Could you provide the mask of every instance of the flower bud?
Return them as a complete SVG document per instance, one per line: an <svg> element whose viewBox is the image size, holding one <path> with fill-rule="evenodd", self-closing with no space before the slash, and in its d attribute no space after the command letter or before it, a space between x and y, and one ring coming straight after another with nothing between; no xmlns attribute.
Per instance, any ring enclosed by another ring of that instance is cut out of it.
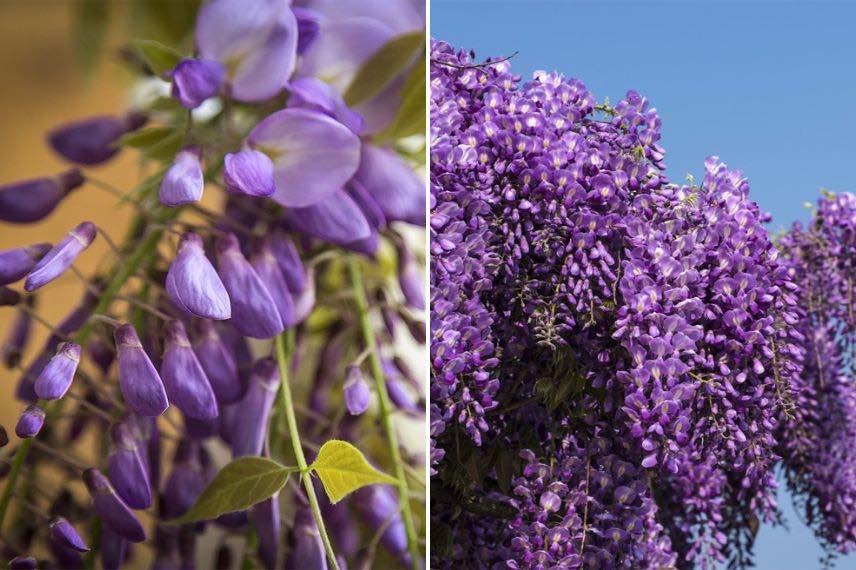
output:
<svg viewBox="0 0 856 570"><path fill-rule="evenodd" d="M21 297L20 293L4 286L0 286L0 306L11 306L16 305L20 301Z"/></svg>
<svg viewBox="0 0 856 570"><path fill-rule="evenodd" d="M276 231L268 238L268 244L272 253L276 259L282 273L285 279L290 292L295 295L303 292L306 286L306 271L299 254L292 240L283 231Z"/></svg>
<svg viewBox="0 0 856 570"><path fill-rule="evenodd" d="M89 548L71 524L64 517L55 517L49 522L50 535L52 542L79 552L88 552Z"/></svg>
<svg viewBox="0 0 856 570"><path fill-rule="evenodd" d="M90 358L97 367L101 370L102 374L106 375L116 357L116 354L111 344L100 337L96 337L89 341L87 348L87 352Z"/></svg>
<svg viewBox="0 0 856 570"><path fill-rule="evenodd" d="M51 540L49 543L49 548L57 567L66 570L84 570L83 558L80 552L70 548Z"/></svg>
<svg viewBox="0 0 856 570"><path fill-rule="evenodd" d="M4 365L8 368L14 368L20 363L23 352L30 337L31 327L33 318L29 311L22 307L18 310L7 337L0 351L0 356ZM32 308L34 297L29 297L26 301L29 307Z"/></svg>
<svg viewBox="0 0 856 570"><path fill-rule="evenodd" d="M256 338L270 338L283 331L284 327L276 305L267 289L240 249L237 238L231 233L217 241L217 257L220 276L230 297L232 312L231 324L245 336Z"/></svg>
<svg viewBox="0 0 856 570"><path fill-rule="evenodd" d="M188 340L184 326L180 320L174 320L167 323L165 334L165 347L161 369L161 375L171 402L179 408L186 416L197 419L210 419L218 416L218 408L216 398L208 379Z"/></svg>
<svg viewBox="0 0 856 570"><path fill-rule="evenodd" d="M294 302L284 277L271 250L268 240L265 240L249 261L270 294L276 305L283 324L287 329L295 323Z"/></svg>
<svg viewBox="0 0 856 570"><path fill-rule="evenodd" d="M30 405L24 410L19 418L15 431L18 437L23 439L35 437L43 427L45 419L45 411L36 405Z"/></svg>
<svg viewBox="0 0 856 570"><path fill-rule="evenodd" d="M117 349L120 386L123 397L128 407L138 414L145 416L159 416L168 408L169 404L163 383L149 357L146 353L134 328L129 324L123 324L114 331L114 338Z"/></svg>
<svg viewBox="0 0 856 570"><path fill-rule="evenodd" d="M211 385L219 404L230 404L238 401L243 395L245 388L238 373L237 364L234 354L224 343L212 322L204 319L195 319L193 323L194 337L194 351Z"/></svg>
<svg viewBox="0 0 856 570"><path fill-rule="evenodd" d="M90 246L96 235L96 227L90 222L83 222L74 228L36 264L27 276L25 283L25 289L31 292L45 285L63 274L74 262L79 255Z"/></svg>
<svg viewBox="0 0 856 570"><path fill-rule="evenodd" d="M41 372L35 384L35 392L40 399L47 400L55 400L63 397L71 385L80 360L81 352L80 345L70 342L60 344L56 353Z"/></svg>
<svg viewBox="0 0 856 570"><path fill-rule="evenodd" d="M10 570L36 570L38 567L38 561L34 557L28 556L18 556L9 561L9 566Z"/></svg>
<svg viewBox="0 0 856 570"><path fill-rule="evenodd" d="M0 252L0 285L5 285L13 283L24 277L33 267L52 247L50 243L40 243L34 245L10 249Z"/></svg>
<svg viewBox="0 0 856 570"><path fill-rule="evenodd" d="M179 101L182 106L188 109L194 109L200 105L207 99L217 94L226 76L226 68L220 61L203 59L183 59L170 73L172 81L172 96Z"/></svg>
<svg viewBox="0 0 856 570"><path fill-rule="evenodd" d="M281 529L281 520L278 501L279 495L278 492L267 499L256 504L250 509L249 518L252 523L259 541L258 554L265 568L277 568L279 540Z"/></svg>
<svg viewBox="0 0 856 570"><path fill-rule="evenodd" d="M188 232L182 236L178 249L178 253L171 265L165 281L166 289L170 297L180 309L200 317L218 320L223 320L231 318L231 307L228 293L212 264L205 255L202 239L196 233Z"/></svg>
<svg viewBox="0 0 856 570"><path fill-rule="evenodd" d="M411 566L411 558L409 553L405 526L399 508L398 500L391 486L385 485L372 485L358 490L354 496L354 501L358 510L369 527L375 531L386 528L381 538L381 544L405 566Z"/></svg>
<svg viewBox="0 0 856 570"><path fill-rule="evenodd" d="M290 549L285 564L286 570L298 570L310 568L321 570L326 570L328 567L323 543L311 512L308 506L300 506L297 510L289 538Z"/></svg>
<svg viewBox="0 0 856 570"><path fill-rule="evenodd" d="M389 397L391 401L395 406L403 411L413 413L421 413L424 411L417 401L409 391L402 380L396 377L387 376L386 381L386 386Z"/></svg>
<svg viewBox="0 0 856 570"><path fill-rule="evenodd" d="M172 207L178 206L199 201L202 197L204 186L204 181L199 150L195 148L185 148L177 153L172 164L165 174L159 189L159 199L161 204Z"/></svg>
<svg viewBox="0 0 856 570"><path fill-rule="evenodd" d="M248 455L257 456L261 455L267 436L268 420L280 381L279 371L276 362L271 358L265 358L258 361L254 366L246 394L238 405L237 420L231 427L230 439L233 457L235 458Z"/></svg>
<svg viewBox="0 0 856 570"><path fill-rule="evenodd" d="M160 441L160 432L157 428L157 418L132 414L126 417L125 422L131 430L135 439L138 443L138 454L146 467L151 488L158 488L160 480L161 448Z"/></svg>
<svg viewBox="0 0 856 570"><path fill-rule="evenodd" d="M257 150L246 149L235 153L229 153L225 155L223 173L226 190L231 193L259 197L271 196L276 190L273 171L273 163L267 155Z"/></svg>
<svg viewBox="0 0 856 570"><path fill-rule="evenodd" d="M134 514L116 493L109 481L101 472L91 467L84 472L83 477L85 483L93 500L94 509L103 522L105 527L131 542L143 542L146 538L145 530Z"/></svg>
<svg viewBox="0 0 856 570"><path fill-rule="evenodd" d="M352 365L347 367L345 375L345 382L343 388L345 404L350 414L355 415L359 415L365 412L369 406L371 395L370 389L363 376L361 369L357 366Z"/></svg>
<svg viewBox="0 0 856 570"><path fill-rule="evenodd" d="M397 247L398 253L398 278L400 287L408 306L421 311L425 309L424 282L420 274L420 270L413 254L406 246L401 244Z"/></svg>
<svg viewBox="0 0 856 570"><path fill-rule="evenodd" d="M152 505L152 494L146 466L140 454L138 443L134 437L131 429L127 424L120 423L114 425L111 429L111 436L112 446L108 458L108 478L119 496L130 507L134 509L146 509Z"/></svg>
<svg viewBox="0 0 856 570"><path fill-rule="evenodd" d="M0 426L0 448L4 447L8 444L9 440L7 432L5 428L1 424Z"/></svg>
<svg viewBox="0 0 856 570"><path fill-rule="evenodd" d="M53 177L44 177L0 186L0 221L15 223L31 223L36 222L44 218L54 210L59 203L71 190L75 189L83 184L84 178L80 171L76 169L71 169Z"/></svg>
<svg viewBox="0 0 856 570"><path fill-rule="evenodd" d="M118 140L122 135L140 128L148 121L145 114L137 112L131 112L121 118L109 116L103 116L72 122L57 128L50 132L48 138L50 146L62 157L72 162L88 166L92 166L105 162L111 158L119 151Z"/></svg>
<svg viewBox="0 0 856 570"><path fill-rule="evenodd" d="M173 468L165 483L162 495L163 503L162 508L164 516L168 519L182 516L194 503L205 487L206 483L202 467L198 459L198 448L196 444L190 444L185 440L177 450L173 463Z"/></svg>
<svg viewBox="0 0 856 570"><path fill-rule="evenodd" d="M126 540L119 535L113 532L110 528L105 527L101 529L100 546L100 555L102 566L104 570L119 570L124 562L128 544Z"/></svg>

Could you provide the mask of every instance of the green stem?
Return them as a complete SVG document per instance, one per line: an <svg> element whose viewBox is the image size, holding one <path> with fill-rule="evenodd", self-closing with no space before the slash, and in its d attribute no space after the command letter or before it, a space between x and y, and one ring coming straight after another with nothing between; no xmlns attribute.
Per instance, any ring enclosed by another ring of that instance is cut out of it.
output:
<svg viewBox="0 0 856 570"><path fill-rule="evenodd" d="M377 350L374 332L370 322L368 302L358 261L354 256L350 256L347 261L355 297L361 329L369 356L370 366L378 395L381 418L398 482L399 503L405 525L409 549L414 570L418 569L421 556L419 551L418 540L409 499L409 493L404 466L400 451L397 434L392 418L392 405L388 394L380 360Z"/></svg>
<svg viewBox="0 0 856 570"><path fill-rule="evenodd" d="M102 293L98 303L94 309L93 314L105 313L130 276L141 266L145 264L154 253L164 230L154 230L125 260ZM16 454L6 481L0 501L0 532L1 532L10 501L20 472L33 444L33 439L26 439L21 444ZM76 333L73 339L76 344L84 345L93 328L94 324L91 319ZM170 209L162 212L157 221L163 223L169 221L178 215L180 209ZM60 410L63 400L57 400L47 407L46 411L49 417ZM37 405L45 407L48 402L40 400Z"/></svg>
<svg viewBox="0 0 856 570"><path fill-rule="evenodd" d="M332 545L326 530L320 508L303 451L300 439L289 381L289 372L288 359L285 348L285 337L288 333L284 333L275 337L275 350L281 378L280 388L277 397L277 404L281 413L285 416L295 457L301 474L300 478L304 488L331 567L334 570L339 570L339 568Z"/></svg>

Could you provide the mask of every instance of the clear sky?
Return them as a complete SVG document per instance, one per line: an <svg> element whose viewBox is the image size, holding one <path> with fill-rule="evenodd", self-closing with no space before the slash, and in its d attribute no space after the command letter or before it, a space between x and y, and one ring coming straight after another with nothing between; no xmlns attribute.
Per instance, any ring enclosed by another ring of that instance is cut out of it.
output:
<svg viewBox="0 0 856 570"><path fill-rule="evenodd" d="M582 80L598 99L618 100L631 88L648 98L660 113L668 174L678 182L689 172L700 178L705 157L716 154L749 177L753 198L774 217L771 230L789 226L795 219L808 219L803 203L815 200L821 188L856 192L856 2L712 2L691 1L675 2L431 0L431 36L477 52L478 59L520 52L512 60L512 69L527 79L535 69L555 70ZM809 570L818 567L820 552L810 532L800 523L785 492L779 494L789 529L762 527L756 545L758 570ZM856 554L838 561L836 569L856 568Z"/></svg>

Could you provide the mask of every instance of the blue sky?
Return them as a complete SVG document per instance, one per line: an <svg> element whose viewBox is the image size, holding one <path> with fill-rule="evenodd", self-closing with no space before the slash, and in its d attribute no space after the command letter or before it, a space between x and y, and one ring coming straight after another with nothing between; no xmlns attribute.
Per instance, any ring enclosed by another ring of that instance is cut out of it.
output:
<svg viewBox="0 0 856 570"><path fill-rule="evenodd" d="M631 88L646 96L660 112L668 173L676 181L691 173L699 177L706 156L717 154L732 167L741 169L751 182L751 196L773 216L772 229L789 226L794 220L809 218L803 203L815 200L821 188L856 192L856 2L644 2L431 0L431 35L459 47L476 50L479 59L519 52L512 61L513 69L527 79L535 69L556 70L583 80L598 99L618 100ZM818 567L820 552L810 532L800 523L785 492L779 494L790 530L762 527L756 547L758 570L805 570ZM836 568L856 568L856 554L839 561Z"/></svg>

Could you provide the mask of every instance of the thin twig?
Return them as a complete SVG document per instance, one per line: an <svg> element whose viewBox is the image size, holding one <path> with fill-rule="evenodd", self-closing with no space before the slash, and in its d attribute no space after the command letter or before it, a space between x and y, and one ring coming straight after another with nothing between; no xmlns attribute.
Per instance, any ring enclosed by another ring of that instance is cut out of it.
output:
<svg viewBox="0 0 856 570"><path fill-rule="evenodd" d="M466 69L482 68L508 61L518 55L519 51L514 51L511 55L495 60L487 61L482 63L464 64L458 64L433 58L430 59L431 63L442 65L453 68L465 70Z"/></svg>

